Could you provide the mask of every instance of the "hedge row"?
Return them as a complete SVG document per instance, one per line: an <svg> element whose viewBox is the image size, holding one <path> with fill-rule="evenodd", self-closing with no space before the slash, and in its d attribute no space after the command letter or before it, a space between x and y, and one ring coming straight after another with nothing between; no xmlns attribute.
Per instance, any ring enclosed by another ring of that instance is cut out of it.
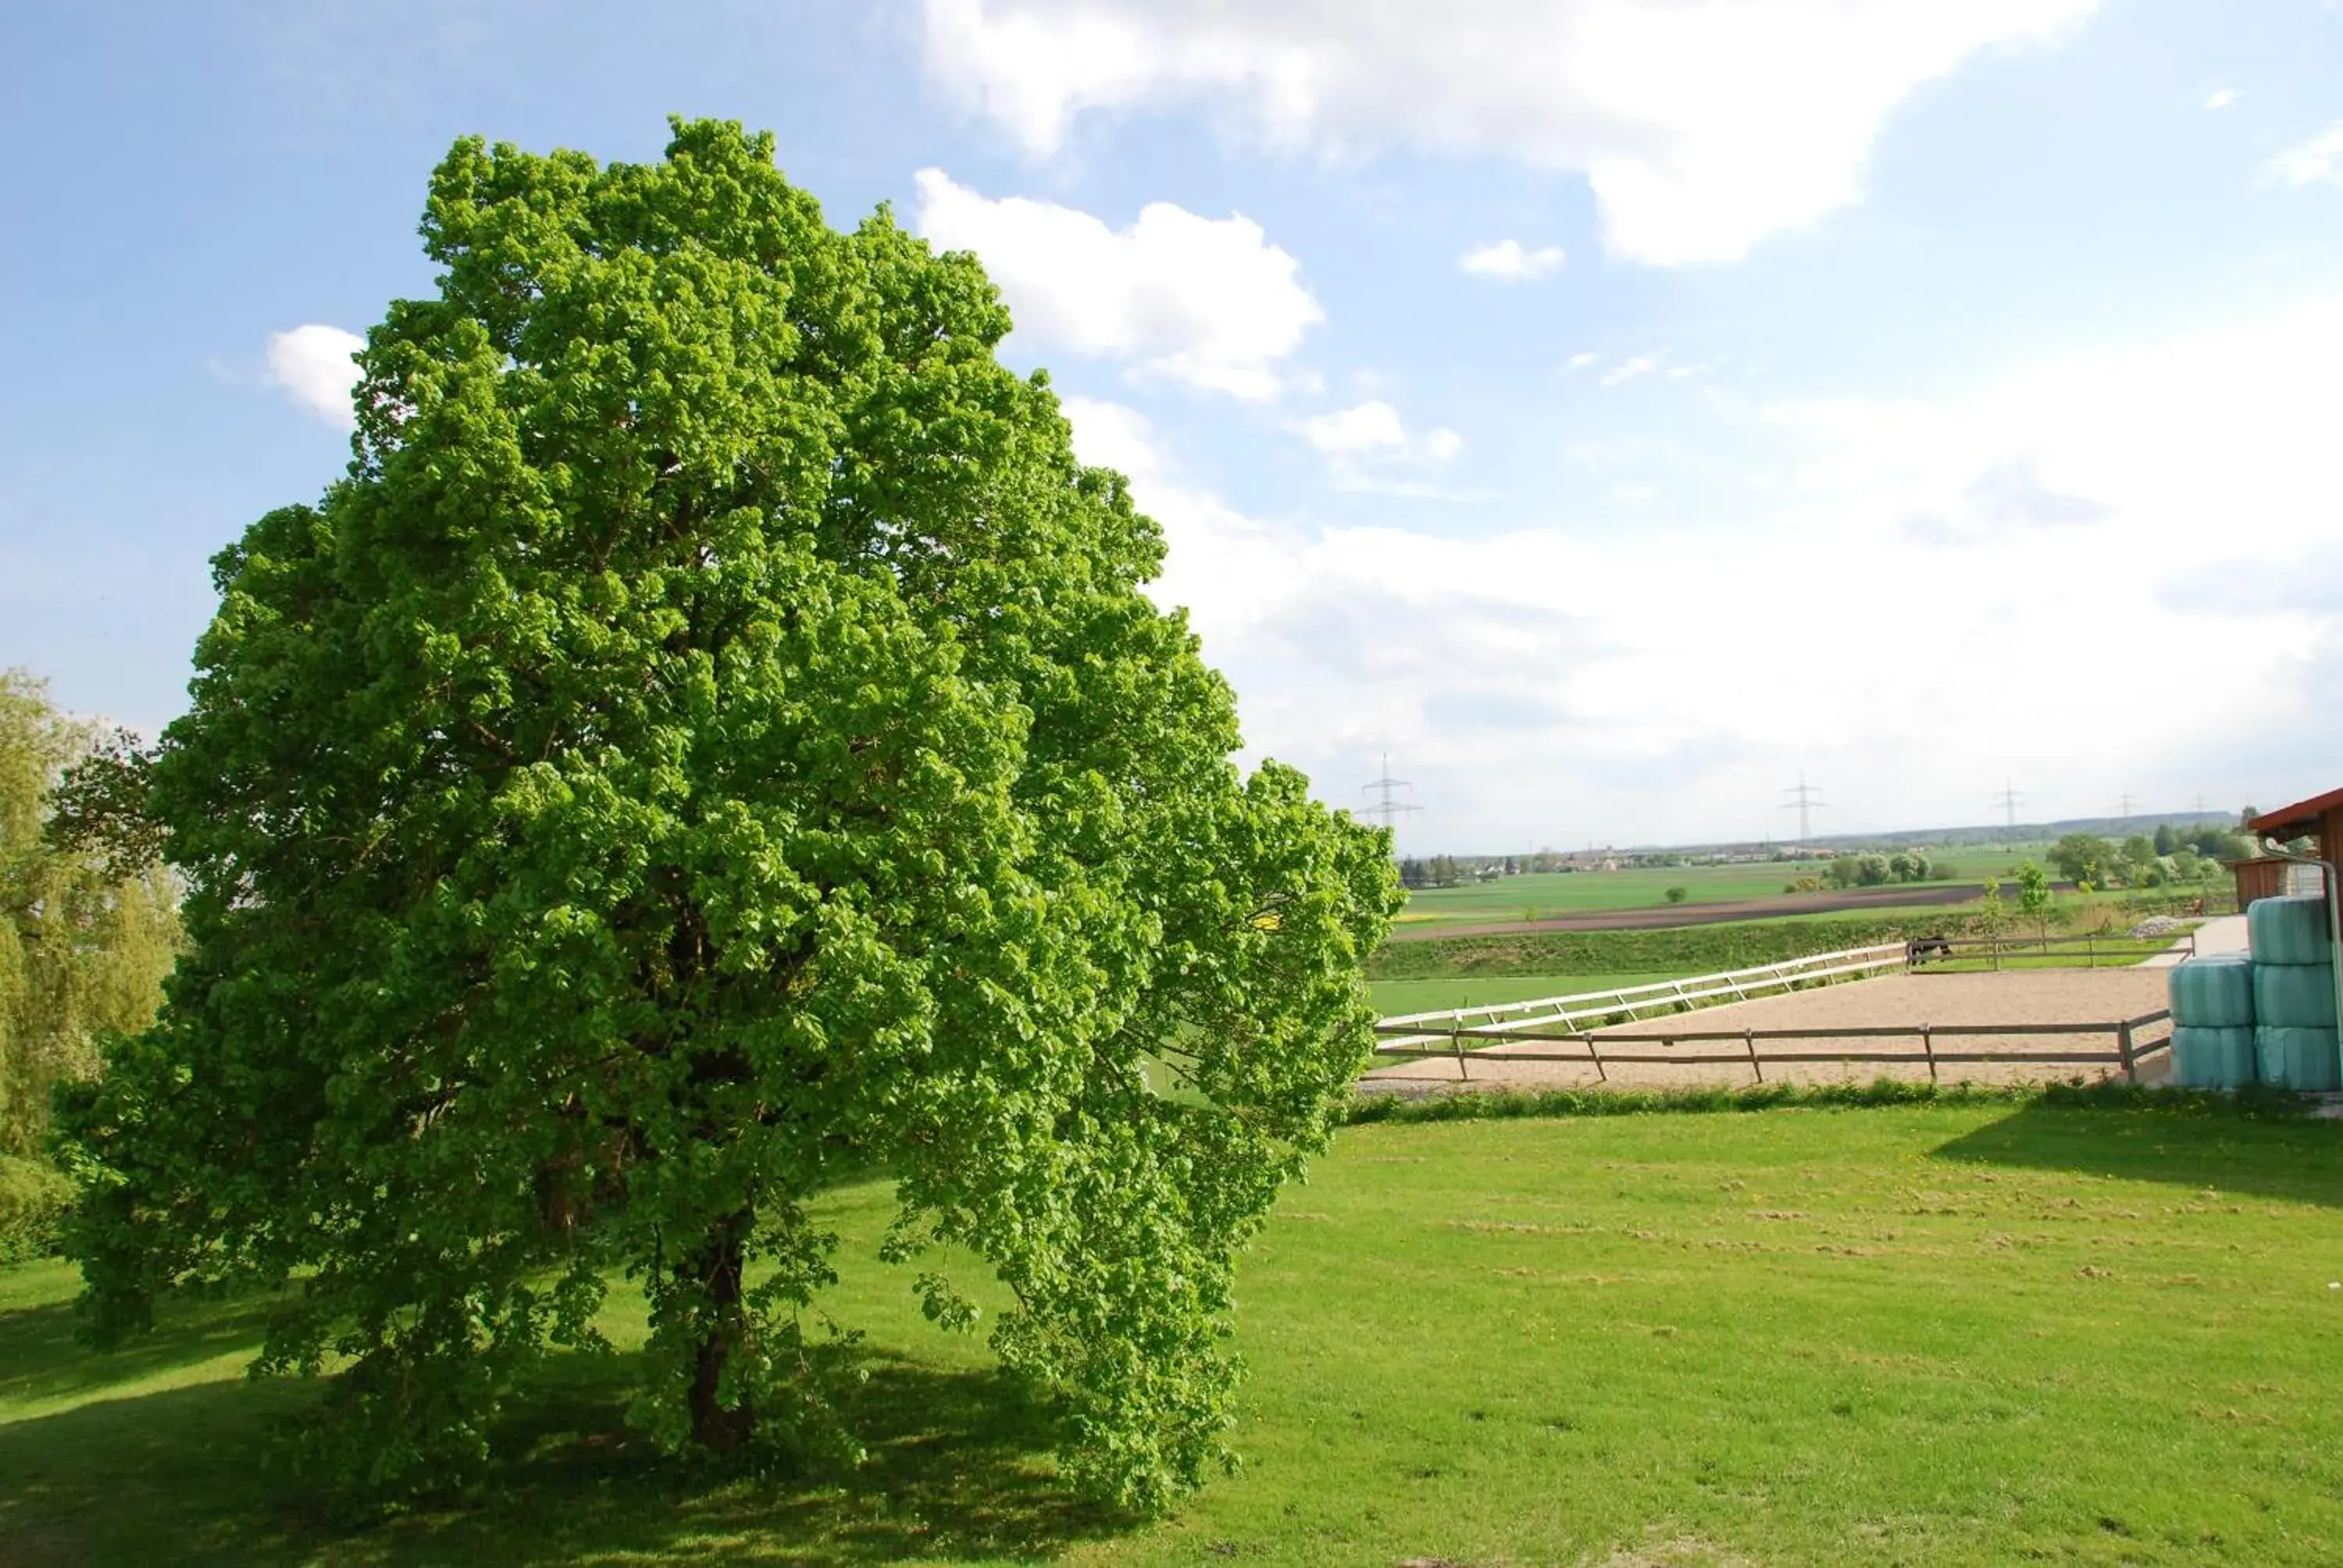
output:
<svg viewBox="0 0 2343 1568"><path fill-rule="evenodd" d="M1738 1089L1704 1087L1675 1090L1571 1089L1539 1091L1455 1091L1414 1098L1385 1093L1354 1095L1345 1119L1353 1124L1682 1113L1742 1112L1786 1108L1874 1108L1920 1104L1957 1106L2029 1103L2083 1110L2150 1111L2174 1114L2237 1116L2251 1120L2282 1120L2307 1115L2311 1101L2280 1090L2254 1085L2233 1092L2169 1089L2107 1081L2020 1085L1950 1084L1880 1080L1872 1082L1810 1085L1768 1084Z"/></svg>

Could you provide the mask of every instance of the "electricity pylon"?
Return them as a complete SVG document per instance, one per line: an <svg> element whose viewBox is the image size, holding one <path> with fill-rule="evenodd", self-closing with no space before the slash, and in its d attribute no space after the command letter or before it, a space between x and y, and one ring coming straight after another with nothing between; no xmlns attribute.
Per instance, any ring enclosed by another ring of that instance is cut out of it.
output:
<svg viewBox="0 0 2343 1568"><path fill-rule="evenodd" d="M1779 809L1797 810L1799 825L1799 843L1804 844L1811 839L1811 810L1827 808L1827 802L1821 799L1818 788L1809 786L1802 769L1797 785L1782 792L1792 798L1782 802Z"/></svg>

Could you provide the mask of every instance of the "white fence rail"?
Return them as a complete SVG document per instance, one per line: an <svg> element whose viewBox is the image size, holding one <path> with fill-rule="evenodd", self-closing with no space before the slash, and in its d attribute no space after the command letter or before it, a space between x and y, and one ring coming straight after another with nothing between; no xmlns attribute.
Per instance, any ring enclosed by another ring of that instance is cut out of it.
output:
<svg viewBox="0 0 2343 1568"><path fill-rule="evenodd" d="M1422 1055L1430 1045L1453 1050L1473 1039L1501 1043L1517 1031L1574 1026L1581 1020L1639 1019L1643 1014L1789 990L1805 983L1903 970L1907 966L1908 944L1898 941L1783 960L1773 964L1610 990L1576 993L1523 1001L1393 1016L1377 1024L1377 1055Z"/></svg>

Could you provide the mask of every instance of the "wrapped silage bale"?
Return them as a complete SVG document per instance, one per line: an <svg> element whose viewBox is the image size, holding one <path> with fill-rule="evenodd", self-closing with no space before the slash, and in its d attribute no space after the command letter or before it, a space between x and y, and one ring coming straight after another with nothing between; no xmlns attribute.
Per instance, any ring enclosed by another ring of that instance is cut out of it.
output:
<svg viewBox="0 0 2343 1568"><path fill-rule="evenodd" d="M2299 1028L2260 1026L2255 1030L2256 1062L2263 1082L2304 1091L2328 1091L2343 1087L2343 1062L2338 1062L2338 1031L2332 1028Z"/></svg>
<svg viewBox="0 0 2343 1568"><path fill-rule="evenodd" d="M2292 965L2331 964L2332 959L2328 923L2323 895L2270 897L2252 901L2247 910L2248 939L2253 960L2258 964Z"/></svg>
<svg viewBox="0 0 2343 1568"><path fill-rule="evenodd" d="M2170 1041L2173 1067L2172 1082L2180 1087L2216 1089L2236 1088L2258 1080L2256 1030L2250 1027L2207 1028L2176 1024Z"/></svg>
<svg viewBox="0 0 2343 1568"><path fill-rule="evenodd" d="M2256 1021L2252 960L2244 954L2219 954L2188 959L2168 970L2169 1006L2176 1025L2211 1029L2249 1029Z"/></svg>
<svg viewBox="0 0 2343 1568"><path fill-rule="evenodd" d="M2252 966L2252 999L2256 1022L2277 1028L2333 1029L2337 1023L2336 971L2327 964L2289 964L2258 962Z"/></svg>

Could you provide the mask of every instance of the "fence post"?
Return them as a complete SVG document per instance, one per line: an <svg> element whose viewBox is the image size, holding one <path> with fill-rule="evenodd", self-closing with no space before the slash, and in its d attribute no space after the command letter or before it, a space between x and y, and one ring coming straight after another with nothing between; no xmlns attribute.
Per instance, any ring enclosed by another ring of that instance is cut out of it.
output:
<svg viewBox="0 0 2343 1568"><path fill-rule="evenodd" d="M2087 968L2096 969L2096 933L2087 933Z"/></svg>
<svg viewBox="0 0 2343 1568"><path fill-rule="evenodd" d="M2002 966L2001 960L2002 946L1998 932L1988 934L1993 971L1998 972Z"/></svg>
<svg viewBox="0 0 2343 1568"><path fill-rule="evenodd" d="M2134 1049L2132 1022L2127 1019L2117 1025L2118 1053L2127 1081L2135 1084L2138 1081Z"/></svg>
<svg viewBox="0 0 2343 1568"><path fill-rule="evenodd" d="M1451 1044L1459 1070L1460 1081L1469 1082L1469 1070L1461 1042L1461 1012L1452 1025Z"/></svg>
<svg viewBox="0 0 2343 1568"><path fill-rule="evenodd" d="M1933 1052L1932 1026L1924 1022L1920 1029L1932 1086L1938 1081L1938 1067Z"/></svg>
<svg viewBox="0 0 2343 1568"><path fill-rule="evenodd" d="M1745 1044L1756 1082L1760 1084L1764 1082L1762 1065L1755 1047L1754 1026L1745 1026Z"/></svg>
<svg viewBox="0 0 2343 1568"><path fill-rule="evenodd" d="M1585 1040L1590 1057L1598 1072L1598 1081L1607 1083L1607 1073L1601 1060L1595 1039L1593 1034L1587 1034Z"/></svg>

